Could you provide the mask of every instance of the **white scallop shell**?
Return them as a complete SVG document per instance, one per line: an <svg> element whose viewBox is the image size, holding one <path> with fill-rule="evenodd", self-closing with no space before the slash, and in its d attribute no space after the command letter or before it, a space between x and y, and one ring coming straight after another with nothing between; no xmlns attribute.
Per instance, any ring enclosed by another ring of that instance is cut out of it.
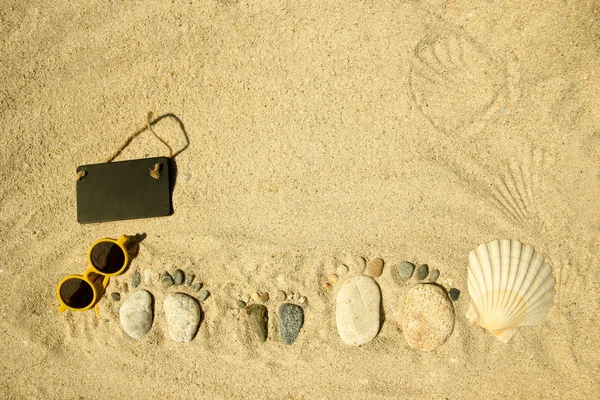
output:
<svg viewBox="0 0 600 400"><path fill-rule="evenodd" d="M478 324L491 332L502 342L507 343L521 326L530 326L538 324L546 317L553 305L555 278L551 275L552 267L528 244L524 244L519 241L503 239L482 244L469 253L468 288L471 300L467 318L470 322Z"/></svg>

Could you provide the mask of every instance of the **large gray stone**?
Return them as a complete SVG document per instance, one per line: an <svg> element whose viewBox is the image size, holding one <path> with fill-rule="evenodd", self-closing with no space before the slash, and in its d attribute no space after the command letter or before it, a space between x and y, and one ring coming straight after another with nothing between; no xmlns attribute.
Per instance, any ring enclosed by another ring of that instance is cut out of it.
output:
<svg viewBox="0 0 600 400"><path fill-rule="evenodd" d="M193 339L197 331L201 317L201 310L197 301L192 297L182 293L175 293L167 296L164 300L164 309L170 337L175 341L180 342L188 342Z"/></svg>
<svg viewBox="0 0 600 400"><path fill-rule="evenodd" d="M336 320L338 332L342 341L347 344L358 346L369 342L378 334L380 326L380 314L381 294L379 286L372 277L364 276L350 277L343 283L338 293L336 300Z"/></svg>
<svg viewBox="0 0 600 400"><path fill-rule="evenodd" d="M152 300L150 293L144 290L139 290L129 297L123 304L120 309L120 322L123 329L126 334L135 339L138 340L144 336L150 329L153 321Z"/></svg>
<svg viewBox="0 0 600 400"><path fill-rule="evenodd" d="M302 307L289 303L283 303L279 309L280 331L280 335L283 343L290 345L294 343L303 325L304 319L304 313Z"/></svg>

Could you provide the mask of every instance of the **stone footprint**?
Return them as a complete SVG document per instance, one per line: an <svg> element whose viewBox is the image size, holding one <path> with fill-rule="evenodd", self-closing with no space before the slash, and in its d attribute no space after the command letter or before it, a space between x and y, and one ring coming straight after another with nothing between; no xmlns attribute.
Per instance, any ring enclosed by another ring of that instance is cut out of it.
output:
<svg viewBox="0 0 600 400"><path fill-rule="evenodd" d="M382 273L384 262L380 257L369 262L368 275L361 275L347 278L342 284L336 297L336 323L339 335L343 343L350 345L359 346L368 343L376 337L379 332L381 324L381 290L374 278L379 277ZM366 260L360 256L357 262L357 272L364 272L366 265ZM330 281L338 279L330 276Z"/></svg>
<svg viewBox="0 0 600 400"><path fill-rule="evenodd" d="M165 289L183 284L185 278L185 286L198 293L198 299L184 293L173 293L165 296L163 306L169 334L172 340L179 342L189 342L195 337L202 319L202 311L199 303L207 299L211 294L205 290L200 290L202 283L193 284L194 274L189 274L186 279L184 272L177 269L173 277L165 271L160 277L160 285ZM138 290L125 301L119 311L121 325L125 333L134 339L138 340L145 336L151 328L153 323L153 296L146 290ZM140 272L135 272L132 277L132 287L136 289L141 282ZM145 284L149 286L153 285L153 279L145 279ZM147 277L154 276L148 272Z"/></svg>
<svg viewBox="0 0 600 400"><path fill-rule="evenodd" d="M294 343L299 335L304 322L304 311L302 306L290 302L291 298L288 301L281 304L278 309L279 319L279 326L281 341L285 344L290 345ZM268 309L264 304L256 303L246 306L246 302L241 300L238 304L242 307L250 328L256 338L263 343L268 339L268 325L269 320ZM278 301L285 301L287 296L283 291L279 290L276 297ZM253 296L256 302L260 299L267 302L269 297L263 292L263 296ZM306 304L306 297L300 297L302 304Z"/></svg>
<svg viewBox="0 0 600 400"><path fill-rule="evenodd" d="M436 268L430 272L428 265L424 264L417 268L414 277L418 282L411 287L407 293L404 305L402 319L402 331L407 344L412 348L423 351L430 351L437 348L447 341L454 329L455 315L454 308L451 300L457 300L460 292L453 288L447 293L445 289L436 282L440 274ZM414 264L405 261L391 268L392 279L399 285L403 286L412 277L415 270ZM427 277L429 281L424 281Z"/></svg>

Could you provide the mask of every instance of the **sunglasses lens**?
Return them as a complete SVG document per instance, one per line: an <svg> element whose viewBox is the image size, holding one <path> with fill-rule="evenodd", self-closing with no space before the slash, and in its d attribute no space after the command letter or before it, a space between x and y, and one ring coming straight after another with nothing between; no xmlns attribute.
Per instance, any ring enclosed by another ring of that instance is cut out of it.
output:
<svg viewBox="0 0 600 400"><path fill-rule="evenodd" d="M124 267L125 259L125 255L121 247L114 243L106 241L107 242L100 242L93 247L91 253L91 259L92 263L96 269L106 274L112 274L117 272Z"/></svg>
<svg viewBox="0 0 600 400"><path fill-rule="evenodd" d="M72 278L63 282L60 288L60 294L61 298L66 305L75 309L81 309L90 305L94 297L93 289L89 283L79 278Z"/></svg>

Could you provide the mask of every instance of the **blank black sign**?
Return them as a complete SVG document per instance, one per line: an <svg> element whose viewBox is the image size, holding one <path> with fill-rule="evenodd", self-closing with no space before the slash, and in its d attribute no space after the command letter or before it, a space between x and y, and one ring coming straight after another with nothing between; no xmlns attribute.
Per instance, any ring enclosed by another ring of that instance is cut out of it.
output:
<svg viewBox="0 0 600 400"><path fill-rule="evenodd" d="M168 157L159 157L135 160L78 166L77 172L85 170L86 175L77 182L77 218L79 223L89 223L155 217L171 215L171 207L169 163ZM153 170L158 173L150 174Z"/></svg>

